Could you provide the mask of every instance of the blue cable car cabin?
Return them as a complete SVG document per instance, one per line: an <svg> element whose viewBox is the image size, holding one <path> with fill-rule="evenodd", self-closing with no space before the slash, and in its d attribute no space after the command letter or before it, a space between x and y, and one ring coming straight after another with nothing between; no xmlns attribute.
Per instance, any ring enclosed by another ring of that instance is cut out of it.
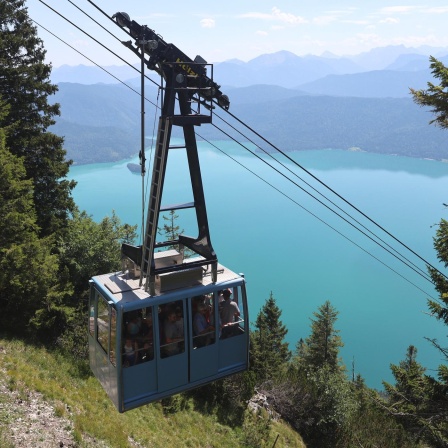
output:
<svg viewBox="0 0 448 448"><path fill-rule="evenodd" d="M145 170L144 94L144 67L154 70L164 78L161 113L154 153L151 186L148 201L145 232L140 247L124 243L121 248L122 268L120 272L95 276L90 280L89 353L91 369L119 411L123 412L248 369L249 327L245 282L244 278L221 265L211 244L195 131L195 127L211 123L215 106L228 110L229 99L207 73L213 74L212 66L199 56L192 60L172 44L168 44L152 30L131 20L126 13L117 13L113 17L118 25L136 40L134 45L130 42L122 42L141 58L141 75L142 123L140 159L143 177ZM192 202L162 207L161 203L168 156L172 149L185 149L191 184ZM157 241L159 216L161 211L195 209L197 224L197 237L191 237L181 234L169 241ZM170 145L173 126L182 128L185 145ZM196 255L190 258L184 258L184 248Z"/></svg>
<svg viewBox="0 0 448 448"><path fill-rule="evenodd" d="M119 411L124 412L137 407L248 369L249 328L246 297L245 281L243 277L218 264L218 282L212 282L210 274L201 268L194 268L160 275L156 280L156 295L152 296L139 286L139 280L126 273L119 272L93 277L90 283L90 312L89 335L90 367ZM224 321L228 302L231 314L237 309L232 322Z"/></svg>

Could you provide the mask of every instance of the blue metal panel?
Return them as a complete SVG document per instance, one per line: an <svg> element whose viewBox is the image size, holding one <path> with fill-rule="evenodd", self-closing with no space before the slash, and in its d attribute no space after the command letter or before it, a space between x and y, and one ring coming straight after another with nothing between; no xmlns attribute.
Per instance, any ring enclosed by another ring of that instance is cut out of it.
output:
<svg viewBox="0 0 448 448"><path fill-rule="evenodd" d="M200 380L209 379L218 373L218 344L214 344L208 346L192 350L190 356L190 382L195 382Z"/></svg>
<svg viewBox="0 0 448 448"><path fill-rule="evenodd" d="M188 384L188 353L186 350L184 353L168 357L169 358L158 359L159 366L158 369L158 388L159 394Z"/></svg>
<svg viewBox="0 0 448 448"><path fill-rule="evenodd" d="M219 341L219 371L222 371L233 368L239 365L248 367L247 366L248 335L245 332L240 335L231 337L232 338L224 339Z"/></svg>
<svg viewBox="0 0 448 448"><path fill-rule="evenodd" d="M130 405L134 401L140 399L146 399L150 401L152 396L158 392L157 381L157 366L155 358L154 360L123 369L122 374L123 399L125 408Z"/></svg>

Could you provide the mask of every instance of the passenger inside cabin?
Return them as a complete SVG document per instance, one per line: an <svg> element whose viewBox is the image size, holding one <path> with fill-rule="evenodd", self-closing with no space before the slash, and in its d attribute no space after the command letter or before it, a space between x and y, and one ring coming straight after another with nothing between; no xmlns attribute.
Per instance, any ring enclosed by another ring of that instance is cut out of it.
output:
<svg viewBox="0 0 448 448"><path fill-rule="evenodd" d="M138 313L134 313L130 321L127 326L128 335L133 338L137 336L140 333L142 325L142 320Z"/></svg>
<svg viewBox="0 0 448 448"><path fill-rule="evenodd" d="M167 311L167 316L163 324L164 332L164 338L165 342L163 346L162 356L171 356L180 353L184 352L183 322L183 318L179 319L175 309L172 308Z"/></svg>
<svg viewBox="0 0 448 448"><path fill-rule="evenodd" d="M137 343L130 338L126 338L125 344L124 347L124 366L127 366L126 367L135 365L137 363L138 355L138 348Z"/></svg>
<svg viewBox="0 0 448 448"><path fill-rule="evenodd" d="M228 337L233 336L237 334L237 322L240 315L240 311L238 305L231 299L232 291L229 289L227 289L222 292L222 296L223 300L220 304L220 313L222 330L221 334L221 338L224 339Z"/></svg>
<svg viewBox="0 0 448 448"><path fill-rule="evenodd" d="M193 328L195 336L194 341L194 345L197 347L203 347L209 345L212 341L214 334L214 327L210 323L207 318L208 312L209 312L208 307L205 303L199 303L195 314L193 320Z"/></svg>

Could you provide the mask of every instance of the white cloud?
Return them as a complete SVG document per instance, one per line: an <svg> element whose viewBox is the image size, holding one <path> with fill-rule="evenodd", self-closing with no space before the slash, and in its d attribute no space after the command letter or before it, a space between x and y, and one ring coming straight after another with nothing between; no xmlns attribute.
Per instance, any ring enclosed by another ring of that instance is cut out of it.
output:
<svg viewBox="0 0 448 448"><path fill-rule="evenodd" d="M242 14L237 17L242 18L246 18L262 20L271 21L275 21L284 23L289 24L295 24L306 23L306 21L303 17L294 15L294 14L283 12L277 7L273 7L270 13L253 12Z"/></svg>
<svg viewBox="0 0 448 448"><path fill-rule="evenodd" d="M441 14L448 13L448 6L443 6L439 7L431 7L425 10L425 12L433 14Z"/></svg>
<svg viewBox="0 0 448 448"><path fill-rule="evenodd" d="M369 26L370 24L370 22L366 20L344 20L343 23L357 25L365 26Z"/></svg>
<svg viewBox="0 0 448 448"><path fill-rule="evenodd" d="M324 16L319 16L314 18L313 21L314 24L324 26L322 25L327 25L337 20L336 16L326 15Z"/></svg>
<svg viewBox="0 0 448 448"><path fill-rule="evenodd" d="M210 18L205 18L200 21L200 23L202 28L214 28L216 24L214 19Z"/></svg>
<svg viewBox="0 0 448 448"><path fill-rule="evenodd" d="M268 33L265 31L258 30L255 34L261 36L268 36Z"/></svg>
<svg viewBox="0 0 448 448"><path fill-rule="evenodd" d="M396 24L400 22L399 20L391 17L390 17L380 20L380 23L391 24Z"/></svg>
<svg viewBox="0 0 448 448"><path fill-rule="evenodd" d="M380 9L380 13L388 15L390 14L399 13L408 13L418 8L414 6L408 6L402 5L404 6L394 6L384 7Z"/></svg>

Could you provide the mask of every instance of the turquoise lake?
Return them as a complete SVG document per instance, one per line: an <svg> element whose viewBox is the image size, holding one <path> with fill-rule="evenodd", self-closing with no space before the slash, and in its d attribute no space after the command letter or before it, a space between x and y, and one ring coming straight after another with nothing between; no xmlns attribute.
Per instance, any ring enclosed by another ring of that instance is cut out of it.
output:
<svg viewBox="0 0 448 448"><path fill-rule="evenodd" d="M444 346L448 329L428 315L426 298L438 296L428 281L272 169L233 142L214 142L222 151L200 142L200 158L212 243L221 263L247 277L251 323L272 291L282 313L282 320L288 329L287 340L293 350L297 341L308 336L312 314L328 299L339 312L337 327L345 344L341 352L349 375L354 371L362 375L370 387L382 388L381 380L392 381L389 365L403 360L408 346L412 344L418 348L418 359L432 375L442 358L425 338L437 338ZM433 249L433 240L438 222L448 214L443 204L448 202L448 164L434 161L337 150L289 152L289 156L423 258L444 272ZM128 162L139 163L136 158L122 162L71 167L70 176L79 183L73 193L77 205L98 220L115 210L122 222L142 225L142 189L147 190L150 179L131 173L126 166ZM393 248L426 273L425 263L408 251L292 163L284 159L283 164L312 186L306 185L283 167L277 168L330 207L336 208L311 188L315 188L357 220L356 227L363 225ZM174 149L169 156L163 201L163 205L192 201L185 154ZM195 222L190 212L185 211L178 223L187 235L195 235Z"/></svg>

